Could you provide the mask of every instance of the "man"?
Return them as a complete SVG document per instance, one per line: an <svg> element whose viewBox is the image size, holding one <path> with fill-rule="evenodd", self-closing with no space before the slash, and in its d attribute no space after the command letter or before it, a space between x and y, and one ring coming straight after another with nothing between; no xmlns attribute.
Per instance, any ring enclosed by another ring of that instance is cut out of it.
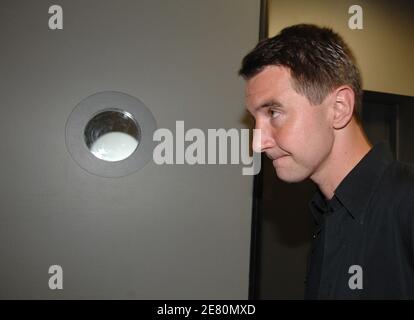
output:
<svg viewBox="0 0 414 320"><path fill-rule="evenodd" d="M414 170L408 166L392 159L389 149L383 144L372 146L365 136L359 119L362 97L361 77L353 55L341 37L330 29L301 24L286 28L275 37L262 41L244 58L239 72L246 80L246 103L248 111L254 116L256 129L261 129L261 136L255 135L253 139L253 149L257 152L264 152L272 161L278 177L285 182L298 182L308 178L317 184L319 190L310 204L317 226L309 256L305 297L309 299L391 299L414 298Z"/></svg>

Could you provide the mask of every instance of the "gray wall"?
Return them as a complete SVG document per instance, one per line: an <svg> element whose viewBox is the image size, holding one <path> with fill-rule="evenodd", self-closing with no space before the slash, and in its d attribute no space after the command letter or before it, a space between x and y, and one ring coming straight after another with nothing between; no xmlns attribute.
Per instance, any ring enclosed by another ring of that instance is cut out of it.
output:
<svg viewBox="0 0 414 320"><path fill-rule="evenodd" d="M29 1L3 0L0 5L0 58L1 118L0 133L3 137L1 154L0 217L0 298L227 299L243 299L248 297L248 282L252 189L253 177L241 175L242 165L155 165L152 161L134 174L121 178L103 178L87 173L73 161L65 146L65 123L74 107L84 98L98 91L117 90L139 97L152 112L159 127L174 130L176 120L185 120L185 128L245 128L243 82L236 74L242 57L257 42L259 22L259 0L216 0L62 1ZM56 3L63 7L64 30L48 30L48 7ZM63 267L63 290L50 290L48 268L55 263Z"/></svg>

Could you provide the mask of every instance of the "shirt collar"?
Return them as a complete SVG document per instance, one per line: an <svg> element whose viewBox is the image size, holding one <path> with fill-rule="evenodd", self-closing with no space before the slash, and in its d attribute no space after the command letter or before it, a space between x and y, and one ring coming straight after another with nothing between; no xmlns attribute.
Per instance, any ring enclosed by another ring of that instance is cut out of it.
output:
<svg viewBox="0 0 414 320"><path fill-rule="evenodd" d="M346 176L335 190L333 198L327 201L319 189L310 202L310 207L317 224L321 223L323 213L336 210L343 205L352 217L362 224L364 216L363 215L370 199L377 186L382 175L387 166L394 160L391 152L386 143L382 142L375 145L361 160Z"/></svg>
<svg viewBox="0 0 414 320"><path fill-rule="evenodd" d="M319 226L322 222L323 216L326 213L330 213L335 211L344 206L342 204L336 195L333 196L332 199L327 200L319 189L318 189L316 193L314 195L309 205L310 208L316 222Z"/></svg>

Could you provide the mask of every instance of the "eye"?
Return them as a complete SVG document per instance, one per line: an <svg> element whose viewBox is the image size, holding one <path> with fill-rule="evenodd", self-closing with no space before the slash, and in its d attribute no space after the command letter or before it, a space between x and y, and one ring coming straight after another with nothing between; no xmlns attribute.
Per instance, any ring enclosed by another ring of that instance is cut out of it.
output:
<svg viewBox="0 0 414 320"><path fill-rule="evenodd" d="M269 109L269 114L271 118L276 118L280 113L280 111L273 109Z"/></svg>

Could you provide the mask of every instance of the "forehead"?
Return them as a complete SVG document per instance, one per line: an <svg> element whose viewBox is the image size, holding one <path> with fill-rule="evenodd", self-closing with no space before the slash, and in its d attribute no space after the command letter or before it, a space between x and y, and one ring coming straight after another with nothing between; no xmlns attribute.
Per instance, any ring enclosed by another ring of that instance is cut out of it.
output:
<svg viewBox="0 0 414 320"><path fill-rule="evenodd" d="M273 98L279 98L287 94L292 92L290 72L288 68L279 66L268 66L259 73L246 82L246 89L245 91L247 107L250 108L255 108L266 100L269 100Z"/></svg>

